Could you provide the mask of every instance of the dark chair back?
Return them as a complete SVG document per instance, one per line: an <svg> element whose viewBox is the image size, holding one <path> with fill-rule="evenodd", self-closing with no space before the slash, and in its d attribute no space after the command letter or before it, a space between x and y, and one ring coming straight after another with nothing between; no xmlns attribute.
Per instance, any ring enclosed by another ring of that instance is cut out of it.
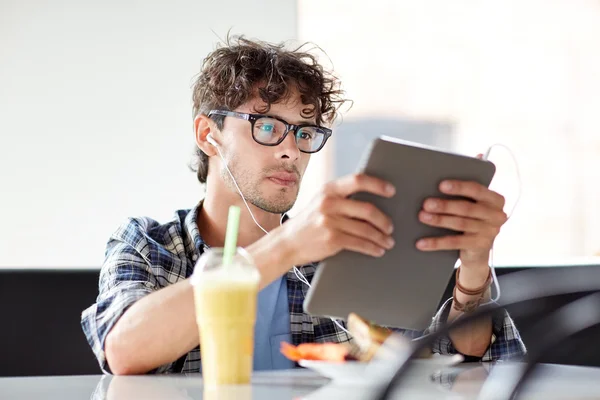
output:
<svg viewBox="0 0 600 400"><path fill-rule="evenodd" d="M0 330L0 376L74 375L93 374L101 373L99 366L87 342L80 325L80 315L83 310L95 302L98 291L98 269L0 269L0 314L2 323Z"/></svg>
<svg viewBox="0 0 600 400"><path fill-rule="evenodd" d="M540 362L562 364L600 367L600 347L595 344L600 336L600 326L587 329L570 338L577 350L573 352L573 347L570 345L549 350ZM536 313L525 316L518 316L517 306L509 307L509 312L514 311L511 315L517 327L526 346L530 343L534 343L540 339L532 336L532 328L544 316L556 310L577 298L583 297L585 293L558 296L554 298L548 299L544 307L539 309ZM542 270L548 268L565 270L567 277L569 272L574 273L583 268L596 268L600 269L600 265L590 265L573 266L567 265L523 267L505 267L497 268L496 272L498 276L526 269ZM445 293L441 299L446 299L452 296L455 279L453 274Z"/></svg>

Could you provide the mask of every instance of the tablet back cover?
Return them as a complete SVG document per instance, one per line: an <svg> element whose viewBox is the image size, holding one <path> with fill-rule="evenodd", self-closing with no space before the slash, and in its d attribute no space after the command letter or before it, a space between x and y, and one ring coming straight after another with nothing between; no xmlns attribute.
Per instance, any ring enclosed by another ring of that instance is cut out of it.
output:
<svg viewBox="0 0 600 400"><path fill-rule="evenodd" d="M455 179L478 182L488 187L495 172L495 166L491 162L438 150L429 147L392 138L382 137L373 141L371 147L366 150L363 159L363 165L358 170L393 183L396 188L396 195L390 200L366 193L358 193L351 198L372 203L393 219L395 229L393 235L396 245L381 258L377 258L345 250L319 264L304 304L305 310L310 314L345 319L350 312L354 312L381 325L418 330L422 330L428 327L449 281L458 257L458 251L423 252L416 248L415 244L419 238L452 235L458 232L425 225L418 220L418 214L426 197L452 198L439 192L439 183L445 179Z"/></svg>

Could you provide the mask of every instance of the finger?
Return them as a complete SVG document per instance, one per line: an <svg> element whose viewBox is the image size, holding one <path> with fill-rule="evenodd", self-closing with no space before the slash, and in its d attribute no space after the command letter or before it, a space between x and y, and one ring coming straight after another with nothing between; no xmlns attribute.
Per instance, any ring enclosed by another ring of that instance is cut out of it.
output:
<svg viewBox="0 0 600 400"><path fill-rule="evenodd" d="M503 196L476 182L469 181L447 180L440 183L440 189L443 193L467 197L477 201L487 203L501 209L505 206L505 199Z"/></svg>
<svg viewBox="0 0 600 400"><path fill-rule="evenodd" d="M335 224L337 229L353 236L368 240L379 247L386 250L392 249L395 243L392 237L383 233L370 224L359 220L348 218L338 218Z"/></svg>
<svg viewBox="0 0 600 400"><path fill-rule="evenodd" d="M326 186L326 191L330 194L334 194L341 197L346 197L359 192L366 192L388 198L393 196L395 193L395 189L393 185L381 179L363 174L356 174L352 175L349 175L332 182Z"/></svg>
<svg viewBox="0 0 600 400"><path fill-rule="evenodd" d="M419 220L426 225L451 229L459 232L472 233L485 232L491 235L496 234L496 230L500 230L499 229L485 222L476 219L439 214L429 213L425 211L421 211L419 214Z"/></svg>
<svg viewBox="0 0 600 400"><path fill-rule="evenodd" d="M416 246L419 249L425 251L454 250L462 250L466 249L473 250L479 249L483 250L490 249L493 243L493 238L485 236L470 234L465 234L463 235L455 235L430 238L424 238L417 241Z"/></svg>
<svg viewBox="0 0 600 400"><path fill-rule="evenodd" d="M324 214L348 217L364 221L370 224L386 235L392 234L393 228L393 224L390 218L375 206L371 203L345 198L340 198L330 197L323 200L321 206L321 212Z"/></svg>
<svg viewBox="0 0 600 400"><path fill-rule="evenodd" d="M340 231L337 239L338 243L336 243L338 247L347 250L356 252L375 257L380 257L385 254L385 250L372 242L372 241L357 237Z"/></svg>
<svg viewBox="0 0 600 400"><path fill-rule="evenodd" d="M492 208L484 204L475 203L465 200L456 200L438 199L430 198L425 201L423 206L424 210L430 213L450 215L464 217L486 221L494 225L500 226L506 222L507 218L506 214L500 209Z"/></svg>

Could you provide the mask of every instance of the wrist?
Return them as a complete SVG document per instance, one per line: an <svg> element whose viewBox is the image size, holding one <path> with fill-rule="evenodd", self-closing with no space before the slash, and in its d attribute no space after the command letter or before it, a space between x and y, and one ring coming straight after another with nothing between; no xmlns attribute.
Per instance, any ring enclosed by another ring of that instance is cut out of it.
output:
<svg viewBox="0 0 600 400"><path fill-rule="evenodd" d="M473 312L484 300L489 299L490 291L490 287L493 278L490 268L487 266L474 271L486 270L486 276L481 284L473 284L477 286L464 286L476 282L481 278L476 277L474 273L468 274L466 279L463 278L466 270L462 265L456 271L456 283L453 292L453 309L460 312L468 313Z"/></svg>
<svg viewBox="0 0 600 400"><path fill-rule="evenodd" d="M285 230L285 228L283 225L276 233L273 238L273 242L274 252L276 253L277 261L280 264L288 265L286 271L290 269L297 261L296 243L294 240L295 238L290 236Z"/></svg>
<svg viewBox="0 0 600 400"><path fill-rule="evenodd" d="M489 276L490 268L487 264L472 265L467 267L461 262L460 271L460 285L465 288L472 290L480 287L484 285Z"/></svg>
<svg viewBox="0 0 600 400"><path fill-rule="evenodd" d="M260 290L283 275L290 269L293 258L293 247L281 232L278 228L266 236L246 248L246 249L253 259L258 270L261 276L261 280L259 286Z"/></svg>

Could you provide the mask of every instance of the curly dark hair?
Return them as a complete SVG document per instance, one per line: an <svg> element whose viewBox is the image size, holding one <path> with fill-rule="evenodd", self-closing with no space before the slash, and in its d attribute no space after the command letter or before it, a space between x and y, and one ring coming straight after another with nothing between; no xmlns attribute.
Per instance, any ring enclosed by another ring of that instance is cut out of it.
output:
<svg viewBox="0 0 600 400"><path fill-rule="evenodd" d="M251 99L257 93L265 104L264 109L256 111L267 114L271 105L288 99L292 89L299 92L301 101L306 107L301 111L304 118L315 118L317 124L332 123L337 117L339 108L348 101L344 97L344 92L340 87L340 80L322 67L315 56L306 50L308 42L292 50L285 49L285 43L274 44L248 39L242 36L231 36L204 59L201 70L193 85L193 117L202 114L206 114L213 109L222 109L233 110ZM192 167L201 183L206 183L208 171L208 156L197 148L195 163ZM223 125L223 117L212 117L220 130Z"/></svg>

